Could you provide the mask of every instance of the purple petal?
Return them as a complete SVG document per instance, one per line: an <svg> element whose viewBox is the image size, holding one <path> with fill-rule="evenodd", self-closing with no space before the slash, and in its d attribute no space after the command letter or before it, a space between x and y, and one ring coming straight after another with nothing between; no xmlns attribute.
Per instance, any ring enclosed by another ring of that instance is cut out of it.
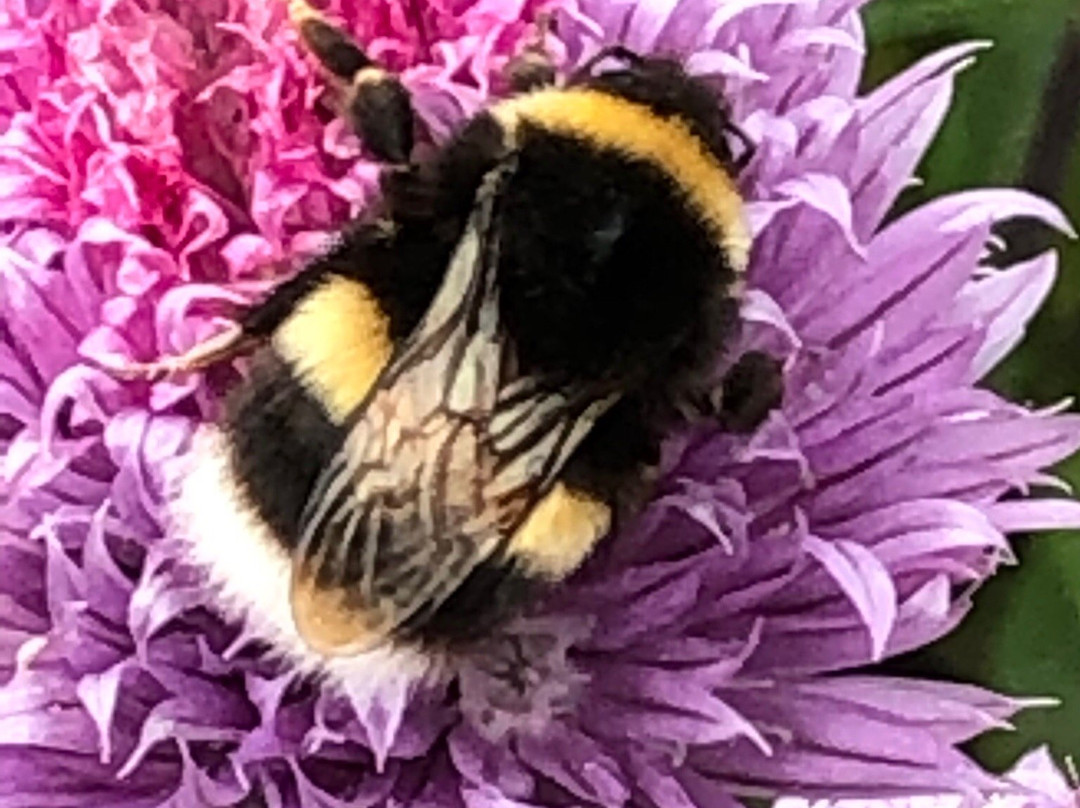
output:
<svg viewBox="0 0 1080 808"><path fill-rule="evenodd" d="M805 545L808 553L821 563L852 602L865 622L872 641L872 658L876 660L882 657L897 615L897 602L892 579L887 568L869 551L860 544L841 541L825 542L810 536Z"/></svg>
<svg viewBox="0 0 1080 808"><path fill-rule="evenodd" d="M299 48L281 5L212 0L184 3L84 0L9 4L0 27L0 567L0 807L113 805L131 807L417 805L450 808L573 804L735 808L739 796L889 796L924 791L969 795L1022 795L1040 808L1068 799L1055 772L1036 757L1002 778L983 773L956 746L1027 705L968 687L845 673L938 639L971 608L970 593L1011 556L1006 533L1078 526L1080 513L1072 499L1016 495L1058 484L1046 469L1080 446L1080 421L1057 410L1031 412L972 386L1016 344L1056 277L1052 255L998 271L983 267L994 223L1029 215L1071 233L1058 208L1018 190L975 191L938 200L880 227L946 114L955 77L981 46L964 44L928 58L865 97L858 95L865 45L858 0L556 0L552 54L567 71L610 42L677 57L727 98L733 119L758 146L740 179L755 237L741 336L716 369L719 375L743 350L765 350L784 364L785 401L752 436L722 434L707 422L670 436L655 500L602 544L579 574L488 639L492 653L452 659L423 677L383 677L357 661L301 658L244 603L223 603L214 576L193 567L169 498L201 424L213 420L242 365L157 384L116 382L101 366L186 351L325 247L334 229L376 199L379 170L341 120L326 122L329 87ZM408 85L428 136L441 142L487 101L505 62L526 40L540 0L403 3L329 0L326 10ZM509 675L499 667L498 648L518 648L524 661Z"/></svg>

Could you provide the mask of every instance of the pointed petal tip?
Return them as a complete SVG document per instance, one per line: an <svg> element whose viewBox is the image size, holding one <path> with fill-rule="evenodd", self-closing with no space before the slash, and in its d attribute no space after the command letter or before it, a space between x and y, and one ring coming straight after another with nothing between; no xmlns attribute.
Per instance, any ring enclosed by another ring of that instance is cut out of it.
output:
<svg viewBox="0 0 1080 808"><path fill-rule="evenodd" d="M1027 697L1014 698L1014 701L1019 709L1053 709L1061 706L1062 702L1060 698L1052 696L1033 696Z"/></svg>
<svg viewBox="0 0 1080 808"><path fill-rule="evenodd" d="M1046 224L1057 230L1071 240L1076 240L1080 235L1071 220L1068 214L1057 203L1043 199L1045 214L1041 217Z"/></svg>
<svg viewBox="0 0 1080 808"><path fill-rule="evenodd" d="M953 57L944 68L956 74L965 71L977 63L979 55L994 48L996 43L992 40L987 39L983 40L973 40L959 44L950 50L955 50Z"/></svg>
<svg viewBox="0 0 1080 808"><path fill-rule="evenodd" d="M975 64L978 55L995 47L995 41L988 39L974 39L955 44L929 56L923 64L929 63L937 67L935 73L954 72L960 72Z"/></svg>

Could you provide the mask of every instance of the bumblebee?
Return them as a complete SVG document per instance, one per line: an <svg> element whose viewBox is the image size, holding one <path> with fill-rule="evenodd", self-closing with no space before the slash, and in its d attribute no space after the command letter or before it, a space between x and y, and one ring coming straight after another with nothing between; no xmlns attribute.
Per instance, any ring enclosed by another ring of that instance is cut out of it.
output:
<svg viewBox="0 0 1080 808"><path fill-rule="evenodd" d="M760 353L743 356L722 379L712 372L737 334L739 293L751 243L735 181L748 146L711 90L670 60L643 57L617 46L602 51L560 85L543 53L543 33L506 69L510 95L475 116L429 160L413 160L415 124L408 91L397 77L372 62L356 42L301 1L289 8L303 42L339 87L344 115L371 154L385 163L379 204L343 229L332 248L238 317L233 329L184 355L130 370L140 374L188 372L251 351L250 374L228 397L225 416L203 435L183 491L194 553L269 632L320 658L356 657L385 646L439 651L460 648L491 630L539 591L577 571L617 519L639 507L652 483L663 436L688 418L714 418L730 430L750 430L779 402L779 365Z"/></svg>

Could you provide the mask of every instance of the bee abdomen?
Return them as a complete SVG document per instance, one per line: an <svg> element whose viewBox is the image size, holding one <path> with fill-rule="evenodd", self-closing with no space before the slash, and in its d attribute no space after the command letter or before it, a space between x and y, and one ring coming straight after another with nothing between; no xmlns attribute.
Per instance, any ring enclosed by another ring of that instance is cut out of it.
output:
<svg viewBox="0 0 1080 808"><path fill-rule="evenodd" d="M325 410L293 372L289 364L272 350L264 349L254 358L249 379L230 397L224 427L230 451L231 470L248 506L264 521L284 548L290 551L296 547L301 515L319 473L330 462L344 437L343 430L330 419Z"/></svg>

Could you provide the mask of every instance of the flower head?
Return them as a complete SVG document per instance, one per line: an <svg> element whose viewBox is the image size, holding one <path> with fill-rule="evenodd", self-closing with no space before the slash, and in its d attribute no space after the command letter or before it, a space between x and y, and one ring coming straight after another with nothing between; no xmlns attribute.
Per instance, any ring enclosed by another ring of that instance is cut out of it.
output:
<svg viewBox="0 0 1080 808"><path fill-rule="evenodd" d="M1016 343L1055 277L1053 254L999 271L980 266L996 222L1024 214L1069 229L1052 205L1014 190L975 191L941 199L891 222L885 218L947 111L955 76L982 46L961 45L929 58L866 96L856 94L864 45L856 0L679 0L669 3L560 0L558 55L572 65L608 41L676 55L723 91L758 151L742 181L755 234L743 343L784 359L788 394L783 408L749 439L706 430L671 436L661 488L641 517L611 538L571 584L491 640L520 648L530 663L511 684L481 654L440 682L387 681L363 695L298 677L258 636L232 622L166 533L168 471L237 371L219 367L204 378L123 386L96 369L103 359L177 353L211 333L229 305L246 300L370 199L376 170L325 108L323 88L286 25L285 3L16 0L0 12L0 551L0 806L142 806L713 806L748 796L897 796L917 792L975 796L1027 787L983 772L956 748L1026 704L972 687L852 672L943 636L966 612L971 591L1010 556L1006 533L1080 524L1080 508L1069 500L1012 496L1054 481L1043 471L1080 445L1076 416L1029 411L975 385ZM405 78L436 141L484 101L501 62L520 44L537 4L510 0L342 0L329 8Z"/></svg>

